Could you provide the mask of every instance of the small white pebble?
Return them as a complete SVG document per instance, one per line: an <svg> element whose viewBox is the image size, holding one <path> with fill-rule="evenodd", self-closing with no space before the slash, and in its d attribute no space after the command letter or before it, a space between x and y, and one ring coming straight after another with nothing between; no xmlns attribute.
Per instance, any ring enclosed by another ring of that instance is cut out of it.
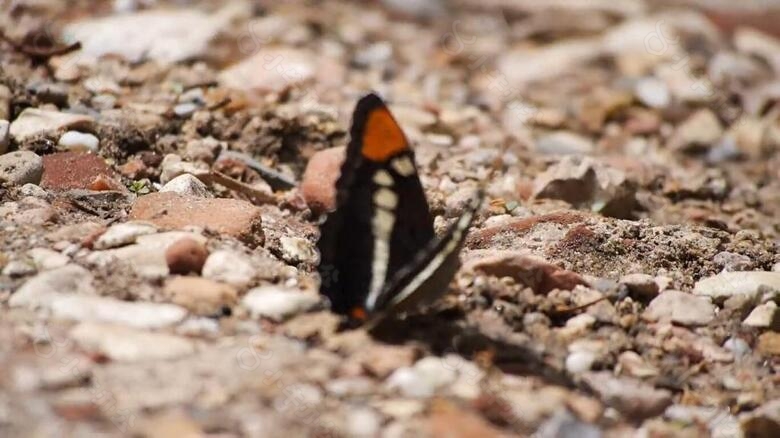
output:
<svg viewBox="0 0 780 438"><path fill-rule="evenodd" d="M565 363L567 371L574 374L581 373L590 370L596 358L595 353L588 351L576 351L569 354L566 359Z"/></svg>
<svg viewBox="0 0 780 438"><path fill-rule="evenodd" d="M99 139L92 134L75 131L68 131L60 137L58 144L61 148L70 151L81 151L98 152Z"/></svg>

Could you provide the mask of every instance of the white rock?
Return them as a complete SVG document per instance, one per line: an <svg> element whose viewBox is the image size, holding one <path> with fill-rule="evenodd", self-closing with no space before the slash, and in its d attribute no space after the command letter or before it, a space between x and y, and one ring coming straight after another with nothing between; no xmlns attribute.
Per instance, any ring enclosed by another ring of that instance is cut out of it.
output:
<svg viewBox="0 0 780 438"><path fill-rule="evenodd" d="M713 146L722 136L724 131L716 115L710 109L704 109L696 112L678 126L673 136L669 141L669 148L676 150L689 150L692 148L703 147L708 148Z"/></svg>
<svg viewBox="0 0 780 438"><path fill-rule="evenodd" d="M184 102L186 103L181 103L174 106L173 111L176 116L184 118L190 116L197 111L201 107L198 104L190 102Z"/></svg>
<svg viewBox="0 0 780 438"><path fill-rule="evenodd" d="M282 258L286 261L293 263L307 262L308 263L316 263L318 256L316 251L310 241L299 237L281 236L280 241L282 252Z"/></svg>
<svg viewBox="0 0 780 438"><path fill-rule="evenodd" d="M26 197L28 196L38 198L44 199L48 197L48 192L40 186L31 183L27 183L20 187L19 192L22 195Z"/></svg>
<svg viewBox="0 0 780 438"><path fill-rule="evenodd" d="M82 42L82 50L77 55L88 58L96 59L104 55L113 54L121 56L130 62L138 62L145 58L167 63L172 63L195 57L204 52L210 42L230 19L228 10L219 11L215 14L209 14L193 9L182 9L178 10L155 10L123 15L115 15L99 18L90 18L70 24L64 30L65 37L69 40Z"/></svg>
<svg viewBox="0 0 780 438"><path fill-rule="evenodd" d="M8 302L11 307L26 307L34 309L52 304L48 297L55 295L80 294L94 294L95 290L92 284L93 277L89 271L78 265L72 264L41 273L32 278L22 285L11 297Z"/></svg>
<svg viewBox="0 0 780 438"><path fill-rule="evenodd" d="M648 77L638 81L635 88L635 93L639 101L651 108L665 108L670 104L671 96L669 89L663 81L653 77Z"/></svg>
<svg viewBox="0 0 780 438"><path fill-rule="evenodd" d="M39 271L49 270L62 267L68 264L70 262L70 258L56 251L46 248L34 248L28 251L28 254L32 259Z"/></svg>
<svg viewBox="0 0 780 438"><path fill-rule="evenodd" d="M191 337L211 337L219 335L220 328L220 324L218 320L210 317L190 317L176 327L176 333L180 335Z"/></svg>
<svg viewBox="0 0 780 438"><path fill-rule="evenodd" d="M707 299L679 291L671 290L667 290L651 301L647 308L643 314L644 318L651 321L657 321L674 322L682 325L691 326L704 325L710 322L715 317L716 307L712 304Z"/></svg>
<svg viewBox="0 0 780 438"><path fill-rule="evenodd" d="M94 118L85 115L65 113L56 111L42 110L34 108L27 108L10 124L10 135L18 142L37 135L57 131L63 129L80 129L91 131L94 124Z"/></svg>
<svg viewBox="0 0 780 438"><path fill-rule="evenodd" d="M182 174L172 179L163 186L158 192L174 192L182 195L206 198L210 198L213 197L208 188L204 183L194 176L190 174Z"/></svg>
<svg viewBox="0 0 780 438"><path fill-rule="evenodd" d="M563 337L569 337L576 336L586 331L596 323L596 318L592 315L586 313L582 313L567 320L565 326L558 331Z"/></svg>
<svg viewBox="0 0 780 438"><path fill-rule="evenodd" d="M747 27L739 27L734 34L734 44L739 51L765 59L770 65L774 68L775 72L780 72L780 40L772 36Z"/></svg>
<svg viewBox="0 0 780 438"><path fill-rule="evenodd" d="M69 151L80 151L97 152L99 147L99 139L94 135L88 133L84 133L76 131L68 131L61 136L58 142L58 146Z"/></svg>
<svg viewBox="0 0 780 438"><path fill-rule="evenodd" d="M98 352L114 361L169 360L191 354L195 351L194 344L190 340L180 337L166 334L145 332L121 326L101 323L87 322L81 323L71 330L70 336L83 350Z"/></svg>
<svg viewBox="0 0 780 438"><path fill-rule="evenodd" d="M169 270L165 255L167 248L178 240L186 238L192 239L202 244L206 243L207 239L200 233L181 231L172 231L161 233L140 235L136 237L136 244L102 251L94 251L86 257L86 262L99 266L108 266L115 263L123 263L129 265L140 277L151 280L164 278L169 274Z"/></svg>
<svg viewBox="0 0 780 438"><path fill-rule="evenodd" d="M723 347L734 354L735 358L739 358L746 355L750 353L751 349L747 342L740 338L736 337L731 337L724 342Z"/></svg>
<svg viewBox="0 0 780 438"><path fill-rule="evenodd" d="M431 383L435 389L441 388L454 382L457 377L457 372L451 368L449 366L443 359L439 357L430 356L421 359L416 362L413 367L418 374L427 381Z"/></svg>
<svg viewBox="0 0 780 438"><path fill-rule="evenodd" d="M568 372L575 374L581 373L590 370L596 359L596 354L590 351L584 350L580 351L575 351L570 353L566 358L565 365Z"/></svg>
<svg viewBox="0 0 780 438"><path fill-rule="evenodd" d="M362 376L355 377L342 377L328 380L325 384L325 388L327 393L339 398L347 396L363 396L371 394L374 390L375 385L372 379Z"/></svg>
<svg viewBox="0 0 780 438"><path fill-rule="evenodd" d="M312 52L305 50L281 48L264 48L263 50L239 63L224 70L219 76L219 80L223 85L231 88L264 92L275 91L307 81L314 77L318 68L316 57Z"/></svg>
<svg viewBox="0 0 780 438"><path fill-rule="evenodd" d="M30 183L34 184L38 184L41 180L43 169L43 159L32 151L15 151L6 154L0 155L0 182L6 182L12 185L22 185Z"/></svg>
<svg viewBox="0 0 780 438"><path fill-rule="evenodd" d="M399 399L394 399L386 400L374 403L373 404L381 413L388 417L399 419L407 419L420 414L424 411L426 407L422 400L408 399Z"/></svg>
<svg viewBox="0 0 780 438"><path fill-rule="evenodd" d="M426 357L418 361L411 367L403 367L398 369L387 378L385 385L392 390L398 390L403 396L416 398L432 396L437 390L453 383L457 377L457 373L452 367L452 362L438 357Z"/></svg>
<svg viewBox="0 0 780 438"><path fill-rule="evenodd" d="M19 260L12 260L3 267L2 274L3 275L14 278L16 277L20 277L36 273L36 268L31 264L27 262Z"/></svg>
<svg viewBox="0 0 780 438"><path fill-rule="evenodd" d="M578 134L566 131L558 131L544 136L538 139L535 146L535 150L542 154L557 155L567 155L572 154L577 155L588 154L593 151L594 145L592 141Z"/></svg>
<svg viewBox="0 0 780 438"><path fill-rule="evenodd" d="M402 396L416 398L422 398L431 397L435 392L435 388L433 382L428 381L415 370L410 367L402 367L393 372L387 379L385 384L389 389L399 391Z"/></svg>
<svg viewBox="0 0 780 438"><path fill-rule="evenodd" d="M164 158L161 164L161 172L160 181L162 184L166 184L181 175L188 174L197 176L200 175L207 175L209 172L209 168L206 163L198 162L183 162L181 157L175 154L167 154Z"/></svg>
<svg viewBox="0 0 780 438"><path fill-rule="evenodd" d="M242 300L242 305L249 310L250 314L254 317L263 317L278 320L282 320L290 316L310 310L320 303L320 297L315 294L301 291L284 289L274 286L264 286L251 289Z"/></svg>
<svg viewBox="0 0 780 438"><path fill-rule="evenodd" d="M183 320L187 315L186 309L172 304L161 304L145 302L129 302L106 297L78 295L54 294L46 305L51 310L53 315L60 318L81 321L88 321L112 323L139 328L160 328L170 326Z"/></svg>
<svg viewBox="0 0 780 438"><path fill-rule="evenodd" d="M771 301L755 307L743 322L744 325L752 327L775 329L780 328L780 312L775 302Z"/></svg>
<svg viewBox="0 0 780 438"><path fill-rule="evenodd" d="M431 18L446 13L447 7L442 0L429 0L425 1L409 0L381 0L381 2L385 7L401 14L408 15L420 18Z"/></svg>
<svg viewBox="0 0 780 438"><path fill-rule="evenodd" d="M142 222L127 222L114 225L108 228L94 243L94 248L100 250L118 247L134 243L139 236L157 233L157 229L153 224Z"/></svg>
<svg viewBox="0 0 780 438"><path fill-rule="evenodd" d="M759 287L764 286L780 291L780 272L752 271L736 271L734 272L724 272L698 281L694 286L693 293L697 295L707 296L717 302L725 301L728 298L735 295L743 294L755 296L760 293Z"/></svg>
<svg viewBox="0 0 780 438"><path fill-rule="evenodd" d="M252 264L248 260L248 256L233 251L225 250L218 250L209 255L202 269L202 277L229 284L239 288L244 288L250 285L255 277L256 271Z"/></svg>
<svg viewBox="0 0 780 438"><path fill-rule="evenodd" d="M602 41L598 38L584 38L580 39L558 42L541 47L525 48L510 50L500 56L497 62L498 69L506 78L508 82L514 86L522 87L533 81L557 76L593 59L602 53Z"/></svg>
<svg viewBox="0 0 780 438"><path fill-rule="evenodd" d="M0 120L0 154L6 153L10 140L10 135L9 131L10 127L10 122L6 120Z"/></svg>
<svg viewBox="0 0 780 438"><path fill-rule="evenodd" d="M378 436L381 428L382 419L378 413L372 409L366 408L356 408L348 411L346 415L346 435L357 438L364 437L368 438Z"/></svg>

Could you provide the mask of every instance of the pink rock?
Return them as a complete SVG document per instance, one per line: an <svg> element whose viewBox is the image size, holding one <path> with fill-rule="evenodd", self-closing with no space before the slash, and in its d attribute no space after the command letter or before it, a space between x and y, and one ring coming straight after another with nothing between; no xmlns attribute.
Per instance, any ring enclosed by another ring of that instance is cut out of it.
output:
<svg viewBox="0 0 780 438"><path fill-rule="evenodd" d="M316 152L311 158L308 163L302 179L301 190L303 196L311 210L316 213L334 210L336 199L335 184L340 175L341 165L345 156L345 147L336 147Z"/></svg>
<svg viewBox="0 0 780 438"><path fill-rule="evenodd" d="M250 245L262 245L264 241L264 235L262 229L261 209L248 202L234 199L190 197L171 192L151 194L139 197L135 202L130 213L130 220L146 220L163 229L179 229L189 226L200 227L237 238Z"/></svg>
<svg viewBox="0 0 780 438"><path fill-rule="evenodd" d="M498 277L511 277L516 281L531 288L537 293L546 293L555 289L570 290L579 285L588 285L583 277L576 273L562 268L541 258L514 251L483 251L477 257L467 262L466 269Z"/></svg>
<svg viewBox="0 0 780 438"><path fill-rule="evenodd" d="M176 274L200 273L208 256L208 252L204 245L194 239L184 238L171 245L166 251L165 256L170 272Z"/></svg>
<svg viewBox="0 0 780 438"><path fill-rule="evenodd" d="M45 188L56 190L85 189L94 190L116 190L125 191L126 189L110 166L100 157L89 153L75 152L64 152L43 156L43 173L40 185Z"/></svg>

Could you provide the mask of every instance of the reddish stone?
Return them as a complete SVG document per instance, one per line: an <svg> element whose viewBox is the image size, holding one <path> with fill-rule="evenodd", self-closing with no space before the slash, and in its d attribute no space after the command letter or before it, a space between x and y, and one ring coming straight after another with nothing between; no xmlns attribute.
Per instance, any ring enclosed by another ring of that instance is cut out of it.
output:
<svg viewBox="0 0 780 438"><path fill-rule="evenodd" d="M264 241L262 227L261 210L257 207L248 202L234 199L190 197L171 192L164 192L151 194L139 197L134 203L130 216L131 220L146 220L163 229L179 229L189 226L200 227L237 238L251 245L262 245Z"/></svg>
<svg viewBox="0 0 780 438"><path fill-rule="evenodd" d="M174 274L187 274L191 272L200 273L205 262L208 256L208 252L204 245L194 239L184 238L173 243L166 251L165 256L170 272Z"/></svg>
<svg viewBox="0 0 780 438"><path fill-rule="evenodd" d="M444 436L452 438L482 437L493 438L508 436L499 429L491 424L482 417L474 413L464 409L448 401L442 400L436 400L433 404L428 420L428 428L431 436Z"/></svg>
<svg viewBox="0 0 780 438"><path fill-rule="evenodd" d="M336 147L316 152L311 158L308 163L301 182L301 192L309 207L315 213L321 213L335 209L336 195L335 186L336 182L340 175L341 165L345 156L345 147Z"/></svg>
<svg viewBox="0 0 780 438"><path fill-rule="evenodd" d="M780 38L780 28L776 25L780 19L780 10L764 8L752 9L726 8L722 9L714 8L705 8L705 15L719 28L725 32L732 33L738 28L743 27L751 27L776 37Z"/></svg>
<svg viewBox="0 0 780 438"><path fill-rule="evenodd" d="M513 251L484 251L488 254L472 260L467 263L466 269L497 277L510 277L519 283L528 286L536 293L544 294L556 289L571 290L578 285L587 285L586 281L578 274L564 269L541 258Z"/></svg>
<svg viewBox="0 0 780 438"><path fill-rule="evenodd" d="M146 165L140 158L135 158L128 161L123 165L119 167L119 172L128 178L133 179L139 179L148 176L148 169Z"/></svg>
<svg viewBox="0 0 780 438"><path fill-rule="evenodd" d="M127 190L119 180L116 173L107 165L103 159L91 153L75 152L62 152L43 156L43 173L41 181L41 186L48 189L59 190L81 189L96 190Z"/></svg>

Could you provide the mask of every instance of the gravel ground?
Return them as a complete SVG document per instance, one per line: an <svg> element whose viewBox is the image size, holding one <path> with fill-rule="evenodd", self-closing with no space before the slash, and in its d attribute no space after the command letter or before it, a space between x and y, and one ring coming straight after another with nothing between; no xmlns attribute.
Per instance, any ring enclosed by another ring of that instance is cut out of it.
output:
<svg viewBox="0 0 780 438"><path fill-rule="evenodd" d="M331 1L231 2L131 0L0 2L0 436L189 436L230 437L297 436L780 437L780 56L780 2L575 1L487 0L340 2ZM361 329L344 330L318 293L316 242L320 217L333 203L332 185L342 159L352 107L370 89L383 95L412 142L438 233L460 215L476 186L487 183L487 196L461 256L463 264L444 299L373 337Z"/></svg>

